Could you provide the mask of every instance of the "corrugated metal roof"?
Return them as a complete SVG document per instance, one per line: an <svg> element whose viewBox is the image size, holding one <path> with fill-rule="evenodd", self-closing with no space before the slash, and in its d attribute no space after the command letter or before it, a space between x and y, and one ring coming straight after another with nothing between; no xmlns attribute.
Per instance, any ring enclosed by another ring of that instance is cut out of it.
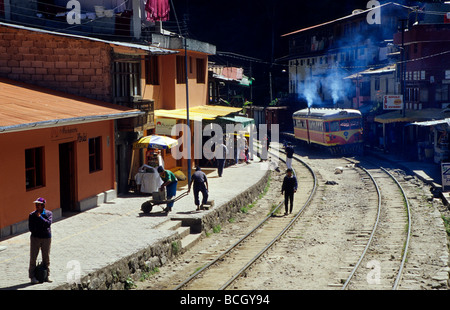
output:
<svg viewBox="0 0 450 310"><path fill-rule="evenodd" d="M409 9L411 9L410 7L396 3L390 2L387 3L379 5L381 6L358 11L353 14L349 15L326 22L312 26L294 31L286 34L282 35L282 37L307 31L313 29L317 28L334 23L340 21L344 20L357 16L361 14L365 14L372 10L377 8L381 8L385 6L392 5Z"/></svg>
<svg viewBox="0 0 450 310"><path fill-rule="evenodd" d="M203 119L212 120L219 116L224 116L241 111L243 108L228 107L222 106L206 105L204 106L200 106L189 108L189 116L190 120L199 120L199 121ZM160 109L155 111L155 117L164 117L178 119L187 119L187 110L183 109L169 110Z"/></svg>
<svg viewBox="0 0 450 310"><path fill-rule="evenodd" d="M86 40L99 42L107 44L126 47L136 49L147 51L151 54L161 55L166 54L173 54L178 53L178 51L170 50L148 45L133 43L114 41L106 40L97 38L78 35L67 33L52 31L31 27L1 22L0 21L0 25L13 28L31 31L35 32L67 37Z"/></svg>
<svg viewBox="0 0 450 310"><path fill-rule="evenodd" d="M402 113L402 110L398 110L379 115L374 118L375 122L384 123L409 122L418 122L425 121L440 120L446 118L446 110L429 108L431 109L415 110L405 110L405 117Z"/></svg>
<svg viewBox="0 0 450 310"><path fill-rule="evenodd" d="M139 110L133 109L100 101L55 91L40 87L6 79L0 77L0 133L60 126L70 124L75 124L113 119L125 118L138 116L144 114Z"/></svg>

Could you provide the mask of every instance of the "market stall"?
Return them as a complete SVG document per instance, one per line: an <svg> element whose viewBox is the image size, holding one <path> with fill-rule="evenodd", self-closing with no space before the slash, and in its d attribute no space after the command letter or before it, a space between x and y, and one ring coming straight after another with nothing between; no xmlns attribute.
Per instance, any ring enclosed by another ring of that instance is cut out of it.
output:
<svg viewBox="0 0 450 310"><path fill-rule="evenodd" d="M177 145L177 140L165 136L153 135L149 135L141 138L133 144L133 149L131 167L129 177L129 185L135 192L142 193L151 193L156 192L161 185L162 181L157 171L158 166L164 166L164 162L161 155L161 150L169 149ZM143 158L144 163L143 164L141 158Z"/></svg>

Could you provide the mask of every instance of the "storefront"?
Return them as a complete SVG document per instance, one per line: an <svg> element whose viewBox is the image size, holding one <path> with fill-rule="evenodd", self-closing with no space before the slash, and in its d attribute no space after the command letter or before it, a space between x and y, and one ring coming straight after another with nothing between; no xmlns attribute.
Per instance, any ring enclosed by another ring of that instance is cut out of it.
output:
<svg viewBox="0 0 450 310"><path fill-rule="evenodd" d="M404 116L401 110L386 113L375 117L375 122L381 123L383 132L379 142L381 147L387 151L392 152L403 152L405 159L430 161L434 161L435 152L442 153L437 149L439 140L442 140L442 134L430 125L425 125L436 121L439 122L444 121L448 113L446 109L425 109L421 110L406 110ZM423 124L420 126L412 126L410 125Z"/></svg>
<svg viewBox="0 0 450 310"><path fill-rule="evenodd" d="M204 138L209 139L209 136L203 138L203 129L206 123L210 123L215 122L218 118L228 116L236 113L242 110L241 108L207 105L194 107L189 109L189 125L190 135L180 134L171 137L180 141L179 146L171 150L164 150L163 157L166 169L181 169L185 175L188 171L188 163L187 159L188 155L187 146L191 146L190 151L191 165L199 164L203 157L203 148ZM177 125L187 126L187 113L186 109L179 109L175 110L155 110L155 125L159 122L166 124L166 130L172 126ZM179 152L183 152L183 158L178 158L172 154L174 149ZM195 131L201 131L201 134Z"/></svg>
<svg viewBox="0 0 450 310"><path fill-rule="evenodd" d="M33 201L38 197L44 197L47 201L46 208L54 212L55 220L65 211L82 211L116 197L115 148L115 120L119 119L140 116L140 111L49 90L16 82L1 79L0 84L0 136L2 172L0 176L0 186L2 194L2 205L0 209L0 221L1 237L28 230L27 224L28 214L34 210Z"/></svg>

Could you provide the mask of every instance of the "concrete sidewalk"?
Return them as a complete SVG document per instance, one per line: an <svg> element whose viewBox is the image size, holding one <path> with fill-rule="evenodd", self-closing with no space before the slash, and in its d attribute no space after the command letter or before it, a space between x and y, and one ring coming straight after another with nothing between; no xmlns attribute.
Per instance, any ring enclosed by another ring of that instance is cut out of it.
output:
<svg viewBox="0 0 450 310"><path fill-rule="evenodd" d="M223 176L219 178L216 169L202 169L208 176L210 199L215 200L215 206L207 211L196 211L192 192L176 202L171 213L167 216L163 214L161 206L154 206L151 213L143 214L140 209L142 203L150 199L150 196L127 195L89 210L63 218L52 225L51 265L50 266L52 283L31 285L28 275L30 232L0 240L0 289L7 290L23 289L42 290L70 287L65 283L81 278L83 287L92 289L123 288L124 278L130 277L124 269L134 271L142 267L142 260L160 265L170 258L171 245L175 242L180 243L181 222L185 220L202 221L206 217L217 219L219 210L231 202L236 205L236 200L242 201L255 199L255 186L264 187L268 176L267 162L256 160L248 164L241 164L225 168ZM187 191L186 182L179 182L177 196ZM30 201L30 210L34 207ZM41 260L40 253L37 261ZM180 246L184 247L183 241Z"/></svg>

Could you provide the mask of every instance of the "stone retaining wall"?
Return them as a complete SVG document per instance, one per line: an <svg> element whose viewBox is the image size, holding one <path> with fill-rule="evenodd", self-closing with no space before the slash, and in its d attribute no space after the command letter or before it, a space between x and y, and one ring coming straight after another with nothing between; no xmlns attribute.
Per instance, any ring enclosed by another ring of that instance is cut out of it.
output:
<svg viewBox="0 0 450 310"><path fill-rule="evenodd" d="M163 266L167 261L172 259L182 253L180 235L174 231L172 235L147 248L123 258L113 264L91 273L81 278L80 283L66 284L57 287L58 290L121 290L129 288L132 283L139 280L142 274L150 271L157 267ZM207 213L200 219L193 219L190 224L189 219L183 219L183 225L191 226L191 232L207 232L217 225L221 225L227 222L235 213L239 212L241 208L253 202L264 189L268 181L270 174L270 170L268 170L261 180L251 187L227 203L216 207Z"/></svg>

